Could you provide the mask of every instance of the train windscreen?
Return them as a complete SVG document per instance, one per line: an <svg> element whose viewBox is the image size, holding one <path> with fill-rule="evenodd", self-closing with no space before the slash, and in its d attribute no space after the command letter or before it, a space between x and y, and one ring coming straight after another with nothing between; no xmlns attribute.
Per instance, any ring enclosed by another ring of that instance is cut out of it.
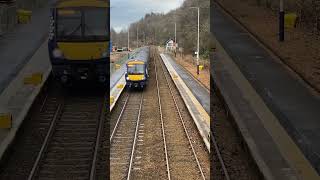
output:
<svg viewBox="0 0 320 180"><path fill-rule="evenodd" d="M107 12L105 9L97 8L95 9L91 9L85 10L84 17L85 24L84 33L86 37L107 37L108 35L108 19Z"/></svg>
<svg viewBox="0 0 320 180"><path fill-rule="evenodd" d="M81 19L82 14L80 10L68 9L60 9L62 10L58 10L57 17L57 33L58 39L81 39L82 34L81 27Z"/></svg>
<svg viewBox="0 0 320 180"><path fill-rule="evenodd" d="M134 75L144 74L144 65L142 64L138 64L134 65L128 65L128 69L127 70L128 74L133 75Z"/></svg>
<svg viewBox="0 0 320 180"><path fill-rule="evenodd" d="M104 8L82 8L80 9L59 9L57 12L57 36L58 40L71 41L81 40L90 41L103 41L108 40L109 29L108 24L109 24L108 11Z"/></svg>

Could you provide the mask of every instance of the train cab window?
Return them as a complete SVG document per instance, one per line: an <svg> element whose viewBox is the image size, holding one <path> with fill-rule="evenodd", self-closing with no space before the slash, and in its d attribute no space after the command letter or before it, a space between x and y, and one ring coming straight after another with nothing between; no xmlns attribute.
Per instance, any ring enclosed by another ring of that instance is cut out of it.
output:
<svg viewBox="0 0 320 180"><path fill-rule="evenodd" d="M85 36L92 37L107 37L108 35L108 19L107 12L105 9L93 8L84 11L85 20L85 27L84 32Z"/></svg>
<svg viewBox="0 0 320 180"><path fill-rule="evenodd" d="M60 9L62 10L58 10L58 18L57 33L58 37L62 38L69 37L81 37L81 11L79 10L68 10Z"/></svg>
<svg viewBox="0 0 320 180"><path fill-rule="evenodd" d="M94 41L99 40L104 41L108 40L109 31L108 22L109 22L108 13L105 8L68 8L64 9L57 9L57 36L58 40L67 41L90 40Z"/></svg>
<svg viewBox="0 0 320 180"><path fill-rule="evenodd" d="M127 70L128 74L144 74L144 65L142 64L137 64L135 65L129 65Z"/></svg>

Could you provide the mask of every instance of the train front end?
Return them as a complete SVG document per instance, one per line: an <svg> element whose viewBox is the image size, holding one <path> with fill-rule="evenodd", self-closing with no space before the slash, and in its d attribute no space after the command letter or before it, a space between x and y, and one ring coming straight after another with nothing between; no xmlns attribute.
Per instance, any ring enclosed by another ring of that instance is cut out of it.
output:
<svg viewBox="0 0 320 180"><path fill-rule="evenodd" d="M69 0L67 1L58 1L57 5L51 10L51 25L48 46L50 59L52 67L53 76L65 83L79 80L98 81L105 84L109 75L109 64L110 60L109 43L109 6L105 1L95 0L90 1L82 0Z"/></svg>
<svg viewBox="0 0 320 180"><path fill-rule="evenodd" d="M147 84L148 74L147 69L147 65L145 62L145 61L136 60L132 60L132 61L127 62L126 67L127 65L127 71L125 75L126 81L126 85L130 88L139 88L143 89Z"/></svg>

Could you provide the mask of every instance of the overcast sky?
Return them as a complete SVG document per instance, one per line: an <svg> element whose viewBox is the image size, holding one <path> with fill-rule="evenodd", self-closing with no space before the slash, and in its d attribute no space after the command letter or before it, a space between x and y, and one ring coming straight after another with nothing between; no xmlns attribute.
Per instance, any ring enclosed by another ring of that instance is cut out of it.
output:
<svg viewBox="0 0 320 180"><path fill-rule="evenodd" d="M116 31L120 31L122 29L126 29L130 23L132 23L142 18L146 13L155 12L159 13L161 12L166 13L178 7L182 4L184 0L110 0L111 2L111 27L113 27Z"/></svg>

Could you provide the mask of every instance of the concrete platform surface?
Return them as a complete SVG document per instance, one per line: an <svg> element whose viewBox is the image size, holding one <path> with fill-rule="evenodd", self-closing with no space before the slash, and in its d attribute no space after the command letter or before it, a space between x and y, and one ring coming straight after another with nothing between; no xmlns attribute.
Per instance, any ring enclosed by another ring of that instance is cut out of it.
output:
<svg viewBox="0 0 320 180"><path fill-rule="evenodd" d="M34 100L36 98L49 75L51 71L51 67L50 62L48 56L47 46L47 42L45 41L23 68L20 71L17 75L9 84L0 94L0 113L9 113L13 116L12 123L12 127L9 129L0 129L0 159L1 159L5 151L12 142L13 141L18 129L25 118L28 112L31 107ZM33 85L24 83L25 78L30 76L34 73L42 73L42 80L39 84Z"/></svg>
<svg viewBox="0 0 320 180"><path fill-rule="evenodd" d="M112 74L111 73L110 80L110 90L115 87L117 83L125 73L126 71L126 67L124 63L121 67L120 65L120 68Z"/></svg>
<svg viewBox="0 0 320 180"><path fill-rule="evenodd" d="M191 90L186 84L184 80L180 74L176 70L171 63L173 62L169 60L165 54L160 54L161 58L165 65L165 66L169 72L170 75L182 98L186 106L196 125L205 145L207 149L210 153L210 118L209 113L207 113L203 107L193 94Z"/></svg>
<svg viewBox="0 0 320 180"><path fill-rule="evenodd" d="M210 93L207 89L197 82L192 75L187 72L186 71L182 66L176 63L176 62L171 55L167 54L163 54L173 67L175 70L183 80L191 91L192 93L197 99L209 115L210 113Z"/></svg>
<svg viewBox="0 0 320 180"><path fill-rule="evenodd" d="M319 109L320 105L319 96L311 92L308 88L306 84L302 82L270 54L246 31L235 22L218 7L214 4L212 12L211 30L216 39L217 45L217 55L213 61L211 73L234 116L237 123L252 151L260 168L269 179L320 179L316 171L319 167L320 143L319 139L320 131L320 113Z"/></svg>
<svg viewBox="0 0 320 180"><path fill-rule="evenodd" d="M52 1L48 1L48 2L43 8L33 11L31 23L25 24L17 25L12 32L9 32L0 37L0 94L15 77L37 50L45 40L47 36L49 29L49 7Z"/></svg>
<svg viewBox="0 0 320 180"><path fill-rule="evenodd" d="M123 74L120 78L110 90L110 112L112 111L115 105L121 94L125 88L126 84L125 75Z"/></svg>

